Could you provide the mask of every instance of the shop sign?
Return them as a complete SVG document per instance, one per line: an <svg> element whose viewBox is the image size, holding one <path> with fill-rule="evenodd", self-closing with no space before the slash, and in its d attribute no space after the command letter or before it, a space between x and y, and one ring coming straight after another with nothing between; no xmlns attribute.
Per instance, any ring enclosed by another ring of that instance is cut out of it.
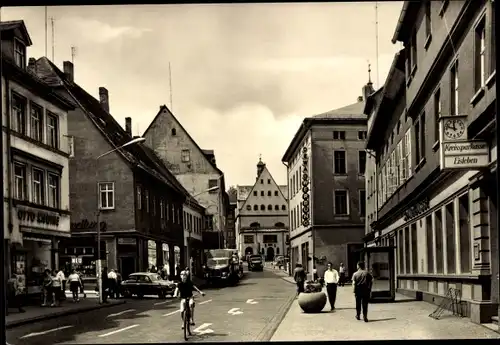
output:
<svg viewBox="0 0 500 345"><path fill-rule="evenodd" d="M18 210L17 213L18 219L21 221L34 222L40 224L58 226L59 224L59 216L55 215L45 212L41 211L35 212L27 210Z"/></svg>
<svg viewBox="0 0 500 345"><path fill-rule="evenodd" d="M97 222L93 221L89 221L88 219L83 219L82 221L76 222L71 223L71 230L95 230L96 228ZM107 229L107 224L105 221L101 221L100 224L100 231L106 231Z"/></svg>
<svg viewBox="0 0 500 345"><path fill-rule="evenodd" d="M118 238L118 244L121 245L136 245L137 243L135 238Z"/></svg>
<svg viewBox="0 0 500 345"><path fill-rule="evenodd" d="M309 173L308 168L309 164L308 149L307 147L303 147L302 152L302 158L303 162L302 169L302 192L303 192L302 196L304 201L302 204L302 225L307 228L310 224L310 219L309 196Z"/></svg>
<svg viewBox="0 0 500 345"><path fill-rule="evenodd" d="M429 200L430 199L426 198L425 199L408 208L404 213L404 221L408 221L416 217L429 209Z"/></svg>

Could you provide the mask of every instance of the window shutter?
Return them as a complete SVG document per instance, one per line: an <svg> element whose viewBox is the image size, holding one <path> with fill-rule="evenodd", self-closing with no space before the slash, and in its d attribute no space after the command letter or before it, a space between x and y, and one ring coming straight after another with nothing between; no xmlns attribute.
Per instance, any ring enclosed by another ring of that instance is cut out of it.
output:
<svg viewBox="0 0 500 345"><path fill-rule="evenodd" d="M406 142L406 151L407 171L407 178L409 178L412 174L412 164L411 135L411 128L406 132L405 136Z"/></svg>

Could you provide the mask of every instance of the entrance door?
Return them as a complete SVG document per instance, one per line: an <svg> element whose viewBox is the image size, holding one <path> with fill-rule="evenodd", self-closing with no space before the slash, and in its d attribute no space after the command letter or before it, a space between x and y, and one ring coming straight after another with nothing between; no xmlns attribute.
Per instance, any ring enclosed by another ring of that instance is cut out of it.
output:
<svg viewBox="0 0 500 345"><path fill-rule="evenodd" d="M124 257L120 257L119 262L120 260L120 272L122 275L122 279L124 280L128 279L129 275L136 272L136 261L134 257L130 256L126 256Z"/></svg>
<svg viewBox="0 0 500 345"><path fill-rule="evenodd" d="M247 247L245 250L245 256L252 255L253 255L253 248L251 247Z"/></svg>
<svg viewBox="0 0 500 345"><path fill-rule="evenodd" d="M273 261L274 259L274 248L272 247L268 247L267 250L266 261Z"/></svg>

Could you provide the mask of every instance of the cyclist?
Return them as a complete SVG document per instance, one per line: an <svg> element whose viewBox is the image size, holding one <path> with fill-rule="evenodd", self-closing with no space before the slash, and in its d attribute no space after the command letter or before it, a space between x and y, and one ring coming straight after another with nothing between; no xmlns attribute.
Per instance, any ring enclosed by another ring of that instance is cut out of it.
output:
<svg viewBox="0 0 500 345"><path fill-rule="evenodd" d="M195 290L203 296L206 295L196 287L189 278L189 274L184 270L181 274L181 282L178 283L176 289L174 293L174 297L180 297L181 299L180 309L181 313L181 318L183 322L182 328L184 328L184 312L186 307L185 303L185 299L189 299L189 307L191 311L191 325L193 326L195 325L194 318L194 306L195 306L193 294L193 290Z"/></svg>

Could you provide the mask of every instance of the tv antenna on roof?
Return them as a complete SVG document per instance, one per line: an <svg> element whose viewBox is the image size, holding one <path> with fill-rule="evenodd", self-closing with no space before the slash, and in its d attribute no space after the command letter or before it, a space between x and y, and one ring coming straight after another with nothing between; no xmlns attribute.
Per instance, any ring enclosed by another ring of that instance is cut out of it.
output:
<svg viewBox="0 0 500 345"><path fill-rule="evenodd" d="M75 46L71 46L71 61L74 65L74 59L76 55L76 48Z"/></svg>

